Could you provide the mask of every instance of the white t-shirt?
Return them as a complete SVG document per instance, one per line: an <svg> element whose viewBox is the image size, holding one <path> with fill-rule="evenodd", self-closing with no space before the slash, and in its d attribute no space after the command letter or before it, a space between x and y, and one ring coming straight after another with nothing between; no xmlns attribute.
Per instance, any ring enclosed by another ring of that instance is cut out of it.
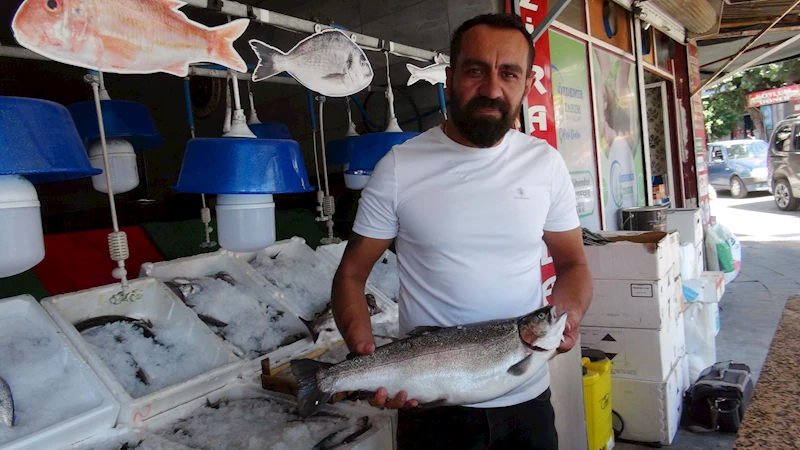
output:
<svg viewBox="0 0 800 450"><path fill-rule="evenodd" d="M545 141L511 129L499 145L491 148L472 148L455 143L437 126L393 148L378 163L361 195L353 231L363 236L380 239L395 238L400 283L399 316L401 333L406 333L418 326L449 326L521 316L543 306L541 263L543 231L567 231L580 226L571 179L561 155ZM549 387L549 374L546 365L529 382L498 399L469 406L494 407L513 405L533 399Z"/></svg>

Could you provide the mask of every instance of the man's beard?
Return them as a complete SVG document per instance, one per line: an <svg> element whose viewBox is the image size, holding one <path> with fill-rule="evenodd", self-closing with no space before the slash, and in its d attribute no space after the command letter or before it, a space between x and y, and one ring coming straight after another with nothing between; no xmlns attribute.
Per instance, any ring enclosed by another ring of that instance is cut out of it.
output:
<svg viewBox="0 0 800 450"><path fill-rule="evenodd" d="M521 102L512 113L509 104L501 99L492 99L482 96L474 97L462 108L460 99L457 95L451 94L450 110L453 122L463 137L476 146L482 148L491 147L503 137L512 126L520 108ZM497 108L501 115L498 119L493 116L475 114L478 109L487 108Z"/></svg>

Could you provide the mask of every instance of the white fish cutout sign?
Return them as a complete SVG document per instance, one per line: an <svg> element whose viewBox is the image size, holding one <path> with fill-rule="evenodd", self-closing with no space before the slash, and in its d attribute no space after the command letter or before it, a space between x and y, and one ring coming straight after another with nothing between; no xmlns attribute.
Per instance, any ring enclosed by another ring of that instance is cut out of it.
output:
<svg viewBox="0 0 800 450"><path fill-rule="evenodd" d="M423 80L435 85L438 83L446 84L446 68L449 67L449 57L440 53L435 59L435 64L423 68L410 64L406 64L406 66L411 75L408 80L407 85L410 86L418 81Z"/></svg>
<svg viewBox="0 0 800 450"><path fill-rule="evenodd" d="M255 82L286 72L311 91L330 97L345 97L361 91L371 83L374 75L372 68L363 50L342 31L335 29L325 29L304 39L294 46L290 51L285 52L255 39L248 41L259 60L251 78Z"/></svg>
<svg viewBox="0 0 800 450"><path fill-rule="evenodd" d="M186 3L176 0L24 0L16 12L12 22L14 37L23 47L53 60L74 66L111 73L130 74L143 74L163 72L183 77L188 75L190 63L208 62L220 64L240 72L247 72L247 65L233 46L233 42L243 34L249 25L249 19L240 19L212 28L190 20L179 9Z"/></svg>

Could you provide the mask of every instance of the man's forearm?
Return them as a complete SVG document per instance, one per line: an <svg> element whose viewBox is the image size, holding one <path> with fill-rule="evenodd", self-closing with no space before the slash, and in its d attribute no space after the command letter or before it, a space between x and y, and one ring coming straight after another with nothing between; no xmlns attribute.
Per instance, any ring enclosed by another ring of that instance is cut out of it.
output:
<svg viewBox="0 0 800 450"><path fill-rule="evenodd" d="M334 316L337 326L345 341L350 351L356 352L362 350L356 346L374 345L374 338L372 333L369 310L365 298L365 282L337 273L333 281L331 302Z"/></svg>
<svg viewBox="0 0 800 450"><path fill-rule="evenodd" d="M553 302L559 310L572 310L579 313L581 318L589 308L593 293L593 284L591 274L587 265L581 264L575 264L556 269L556 280L554 285L552 294Z"/></svg>

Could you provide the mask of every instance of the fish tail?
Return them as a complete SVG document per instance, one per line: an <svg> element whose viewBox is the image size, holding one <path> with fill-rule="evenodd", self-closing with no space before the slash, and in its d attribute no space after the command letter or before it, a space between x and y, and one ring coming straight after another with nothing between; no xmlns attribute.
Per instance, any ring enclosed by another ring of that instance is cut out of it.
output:
<svg viewBox="0 0 800 450"><path fill-rule="evenodd" d="M302 318L299 318L308 329L311 334L312 334L313 342L316 343L320 333L315 329L313 321L309 321Z"/></svg>
<svg viewBox="0 0 800 450"><path fill-rule="evenodd" d="M227 24L216 27L211 30L209 41L209 53L214 62L223 65L239 72L246 73L247 69L246 63L233 46L233 42L243 34L249 25L249 19L238 19Z"/></svg>
<svg viewBox="0 0 800 450"><path fill-rule="evenodd" d="M298 412L301 418L306 418L319 411L332 395L319 389L317 378L318 372L333 365L328 363L321 362L309 359L298 359L290 362L292 372L298 384Z"/></svg>
<svg viewBox="0 0 800 450"><path fill-rule="evenodd" d="M251 47L259 60L253 74L252 80L255 82L277 75L283 71L278 64L286 54L281 50L254 39L249 41Z"/></svg>
<svg viewBox="0 0 800 450"><path fill-rule="evenodd" d="M409 86L421 80L421 78L416 74L419 70L419 68L418 67L411 64L406 64L407 69L410 73L411 75L408 80L407 82L407 86Z"/></svg>

